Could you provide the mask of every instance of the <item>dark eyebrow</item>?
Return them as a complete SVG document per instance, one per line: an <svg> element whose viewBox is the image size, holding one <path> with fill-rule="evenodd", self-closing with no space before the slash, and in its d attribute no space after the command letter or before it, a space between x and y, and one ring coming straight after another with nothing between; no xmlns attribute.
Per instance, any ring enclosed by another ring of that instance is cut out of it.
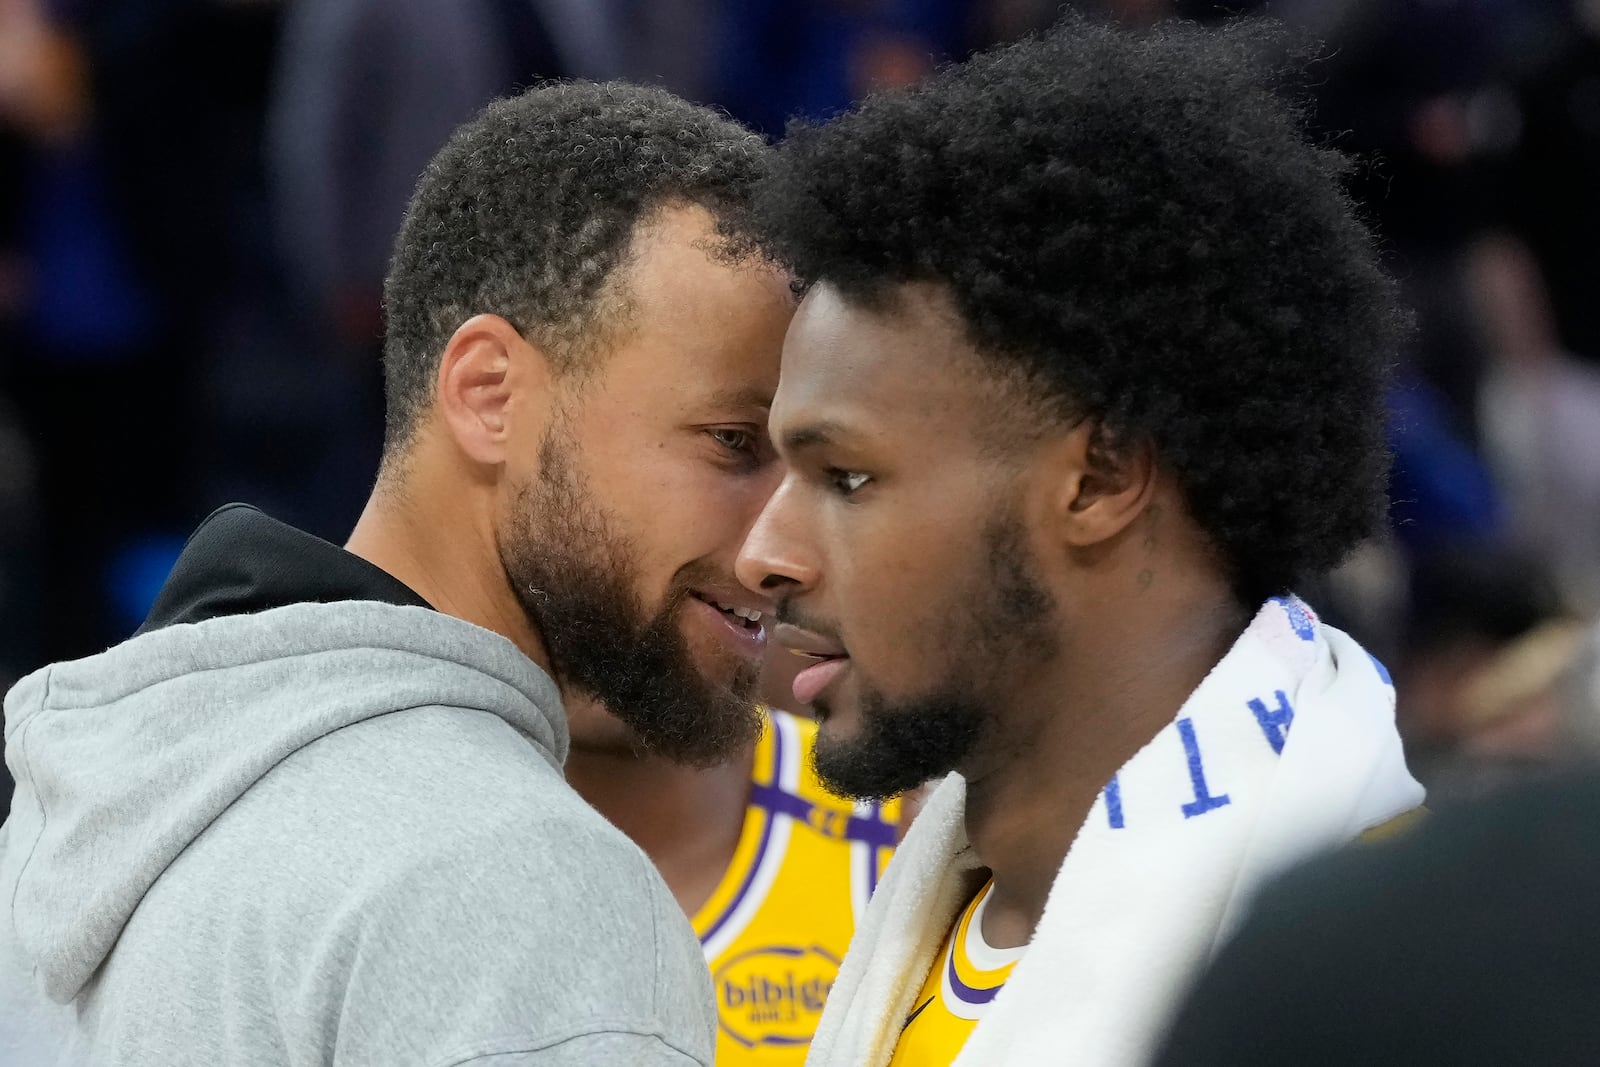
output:
<svg viewBox="0 0 1600 1067"><path fill-rule="evenodd" d="M773 398L771 392L757 387L720 390L712 395L709 402L711 406L722 409L731 408L758 408L764 410L770 410Z"/></svg>
<svg viewBox="0 0 1600 1067"><path fill-rule="evenodd" d="M802 426L785 432L782 439L782 447L787 451L800 451L832 443L836 433L842 429L836 423L825 421Z"/></svg>

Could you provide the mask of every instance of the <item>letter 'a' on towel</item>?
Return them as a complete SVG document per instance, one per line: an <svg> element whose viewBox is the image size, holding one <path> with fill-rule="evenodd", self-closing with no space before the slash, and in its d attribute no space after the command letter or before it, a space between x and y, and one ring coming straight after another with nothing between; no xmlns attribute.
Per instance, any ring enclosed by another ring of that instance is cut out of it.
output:
<svg viewBox="0 0 1600 1067"><path fill-rule="evenodd" d="M955 1062L955 1067L1029 1067L1060 1064L1067 1049L1076 1067L1137 1067L1152 1053L1185 986L1216 949L1267 877L1312 852L1338 845L1421 804L1424 791L1407 770L1394 717L1395 693L1386 669L1349 636L1323 623L1297 597L1266 601L1240 638L1161 731L1109 780L1067 854L1030 945ZM840 971L812 1045L809 1067L882 1067L889 1062L903 1022L953 919L971 897L977 863L963 829L965 782L954 774L936 790L891 863Z"/></svg>

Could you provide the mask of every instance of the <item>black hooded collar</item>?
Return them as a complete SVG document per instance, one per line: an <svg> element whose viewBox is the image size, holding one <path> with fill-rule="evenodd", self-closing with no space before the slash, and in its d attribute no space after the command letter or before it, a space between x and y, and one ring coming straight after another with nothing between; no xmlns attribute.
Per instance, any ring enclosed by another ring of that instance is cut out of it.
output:
<svg viewBox="0 0 1600 1067"><path fill-rule="evenodd" d="M379 601L404 606L431 607L425 600L403 583L375 565L342 548L272 518L250 505L236 503L223 506L204 520L188 540L138 633L142 634L178 623L194 623L217 617L255 613L295 603L327 603L355 600Z"/></svg>

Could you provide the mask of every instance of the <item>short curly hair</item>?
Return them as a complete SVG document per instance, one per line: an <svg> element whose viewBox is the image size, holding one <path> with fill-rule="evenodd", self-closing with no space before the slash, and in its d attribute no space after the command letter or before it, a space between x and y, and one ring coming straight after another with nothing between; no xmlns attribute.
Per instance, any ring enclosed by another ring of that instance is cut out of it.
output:
<svg viewBox="0 0 1600 1067"><path fill-rule="evenodd" d="M755 185L771 163L772 151L763 138L717 112L688 103L658 88L618 83L554 82L493 102L454 134L426 168L404 218L384 286L385 316L386 452L391 454L410 440L431 398L441 354L455 330L475 313L498 313L567 370L600 347L625 323L629 301L615 281L638 227L664 206L700 205L714 214L724 247L712 251L734 258L753 253L751 205Z"/></svg>
<svg viewBox="0 0 1600 1067"><path fill-rule="evenodd" d="M1342 186L1348 160L1305 139L1300 108L1280 91L1292 66L1267 59L1283 53L1279 30L1240 22L1216 30L1171 23L1139 35L1071 17L1049 33L986 53L908 90L885 93L822 125L793 124L757 205L772 251L805 285L822 281L859 306L879 306L901 283L933 281L947 288L976 348L998 367L1033 384L1045 410L1095 421L1107 442L1147 442L1181 487L1189 513L1207 534L1238 595L1249 604L1284 591L1304 576L1330 568L1382 523L1388 457L1383 435L1383 390L1406 326L1375 246Z"/></svg>

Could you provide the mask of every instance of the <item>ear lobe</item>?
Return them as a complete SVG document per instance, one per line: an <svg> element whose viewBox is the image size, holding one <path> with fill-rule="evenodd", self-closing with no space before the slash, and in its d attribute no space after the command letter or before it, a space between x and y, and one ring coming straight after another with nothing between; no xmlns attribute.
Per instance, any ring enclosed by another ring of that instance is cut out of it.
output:
<svg viewBox="0 0 1600 1067"><path fill-rule="evenodd" d="M1155 470L1153 450L1148 442L1121 444L1110 439L1101 425L1087 420L1073 429L1061 443L1064 478L1060 482L1057 513L1064 542L1076 548L1087 548L1111 539L1132 523L1145 508L1155 492Z"/></svg>
<svg viewBox="0 0 1600 1067"><path fill-rule="evenodd" d="M467 320L454 332L443 353L436 381L436 404L442 421L459 449L474 462L493 466L504 462L513 434L522 432L517 423L547 418L550 393L551 366L544 352L524 339L506 319L482 313Z"/></svg>

